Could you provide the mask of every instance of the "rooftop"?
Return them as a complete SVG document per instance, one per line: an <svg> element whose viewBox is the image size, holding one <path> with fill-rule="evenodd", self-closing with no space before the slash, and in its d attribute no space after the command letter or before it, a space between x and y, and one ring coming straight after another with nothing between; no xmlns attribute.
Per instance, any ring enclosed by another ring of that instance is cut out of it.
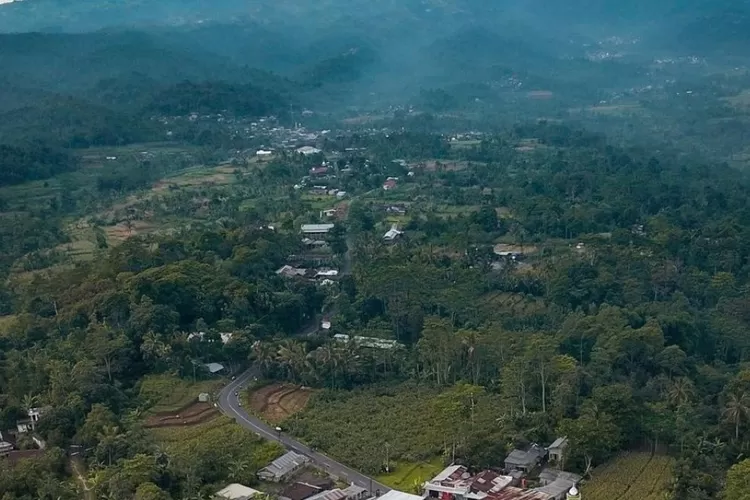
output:
<svg viewBox="0 0 750 500"><path fill-rule="evenodd" d="M326 233L334 228L336 226L333 224L306 224L301 226L301 231L304 233Z"/></svg>
<svg viewBox="0 0 750 500"><path fill-rule="evenodd" d="M544 449L537 445L532 445L529 449L525 451L514 449L505 460L506 464L526 466L535 464L546 453Z"/></svg>
<svg viewBox="0 0 750 500"><path fill-rule="evenodd" d="M525 490L514 487L507 487L499 492L491 494L487 499L494 500L553 500L552 496L546 493L534 490Z"/></svg>
<svg viewBox="0 0 750 500"><path fill-rule="evenodd" d="M567 445L567 437L560 437L555 440L549 447L550 449L555 448L559 448L563 447Z"/></svg>
<svg viewBox="0 0 750 500"><path fill-rule="evenodd" d="M237 483L233 483L216 493L216 496L231 500L248 500L260 492L258 491L246 486Z"/></svg>
<svg viewBox="0 0 750 500"><path fill-rule="evenodd" d="M308 499L310 500L343 500L348 497L345 492L340 489L330 490L324 491L313 496Z"/></svg>
<svg viewBox="0 0 750 500"><path fill-rule="evenodd" d="M395 490L392 490L387 493L381 496L378 500L423 500L421 496L416 495L403 492Z"/></svg>
<svg viewBox="0 0 750 500"><path fill-rule="evenodd" d="M275 460L265 468L261 469L261 472L267 472L276 476L283 476L299 467L301 465L309 461L308 457L305 456L292 451L290 451Z"/></svg>
<svg viewBox="0 0 750 500"><path fill-rule="evenodd" d="M283 490L280 494L280 497L286 498L290 500L304 500L322 491L321 487L302 482L296 482Z"/></svg>

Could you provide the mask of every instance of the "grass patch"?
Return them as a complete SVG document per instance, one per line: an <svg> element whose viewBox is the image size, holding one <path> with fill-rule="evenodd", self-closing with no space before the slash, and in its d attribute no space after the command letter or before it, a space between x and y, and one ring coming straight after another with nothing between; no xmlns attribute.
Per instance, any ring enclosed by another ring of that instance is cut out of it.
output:
<svg viewBox="0 0 750 500"><path fill-rule="evenodd" d="M416 463L402 462L395 462L392 464L393 468L392 473L376 476L377 481L390 487L404 492L421 493L423 483L437 474L444 468L443 461L439 456L429 461Z"/></svg>
<svg viewBox="0 0 750 500"><path fill-rule="evenodd" d="M205 392L210 394L215 392L222 386L222 381L216 380L199 381L195 383L169 375L148 375L141 381L139 397L150 407L149 412L168 412L177 410L197 399L198 395Z"/></svg>

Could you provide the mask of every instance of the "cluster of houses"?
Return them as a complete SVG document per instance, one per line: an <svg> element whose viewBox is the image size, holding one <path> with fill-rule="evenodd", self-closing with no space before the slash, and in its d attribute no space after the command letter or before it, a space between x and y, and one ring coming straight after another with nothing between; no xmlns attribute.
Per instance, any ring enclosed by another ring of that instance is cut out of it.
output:
<svg viewBox="0 0 750 500"><path fill-rule="evenodd" d="M581 500L581 494L577 487L582 477L545 464L558 465L561 459L563 451L567 444L566 438L559 438L548 449L534 444L525 450L514 450L506 457L504 474L490 470L485 470L477 474L471 474L466 467L459 465L449 466L432 479L424 483L424 498L444 500ZM532 488L529 478L533 475L537 477Z"/></svg>
<svg viewBox="0 0 750 500"><path fill-rule="evenodd" d="M45 410L44 408L30 408L27 412L28 416L17 421L15 429L0 431L0 460L6 460L12 465L17 464L20 460L39 457L43 453L46 447L45 442L34 435L35 430L38 423Z"/></svg>
<svg viewBox="0 0 750 500"><path fill-rule="evenodd" d="M548 447L533 444L525 449L515 449L505 458L504 471L486 470L473 474L463 465L450 465L422 485L422 496L393 490L379 496L377 500L582 500L578 485L582 477L559 469L568 443L567 438L561 436ZM297 452L290 451L272 462L257 473L259 479L266 482L289 483L279 494L280 500L365 500L373 497L373 492L354 484L344 487L336 487L331 478L307 475L299 476L298 472L310 463L310 458ZM233 500L246 500L257 494L256 490L239 485L230 485L217 494L217 498ZM337 340L351 340L342 336L336 336ZM382 348L396 346L373 345ZM379 340L361 338L360 341Z"/></svg>

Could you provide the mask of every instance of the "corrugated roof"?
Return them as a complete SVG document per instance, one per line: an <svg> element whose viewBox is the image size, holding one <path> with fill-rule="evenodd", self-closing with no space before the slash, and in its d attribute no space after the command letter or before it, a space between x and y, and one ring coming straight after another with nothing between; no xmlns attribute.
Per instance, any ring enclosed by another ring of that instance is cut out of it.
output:
<svg viewBox="0 0 750 500"><path fill-rule="evenodd" d="M258 471L268 473L276 477L281 477L291 472L309 461L309 458L305 456L292 451L291 451L274 460L270 465Z"/></svg>
<svg viewBox="0 0 750 500"><path fill-rule="evenodd" d="M490 500L551 500L553 497L543 492L532 490L525 490L513 487L507 487L496 493L492 493L486 498Z"/></svg>
<svg viewBox="0 0 750 500"><path fill-rule="evenodd" d="M336 226L333 224L306 224L301 226L302 233L307 233L328 232Z"/></svg>
<svg viewBox="0 0 750 500"><path fill-rule="evenodd" d="M324 491L313 496L307 500L343 500L347 498L347 494L340 489L335 489L333 490Z"/></svg>
<svg viewBox="0 0 750 500"><path fill-rule="evenodd" d="M322 488L307 483L297 482L281 491L280 497L289 499L290 500L304 500L322 491Z"/></svg>

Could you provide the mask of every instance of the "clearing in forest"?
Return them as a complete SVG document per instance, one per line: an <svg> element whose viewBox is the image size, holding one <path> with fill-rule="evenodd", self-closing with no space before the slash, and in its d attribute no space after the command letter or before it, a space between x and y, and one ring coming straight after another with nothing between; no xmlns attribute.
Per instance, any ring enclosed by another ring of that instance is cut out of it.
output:
<svg viewBox="0 0 750 500"><path fill-rule="evenodd" d="M139 396L145 406L150 407L149 414L164 414L173 413L197 401L199 394L204 393L211 394L217 392L223 382L216 380L199 381L195 383L169 375L148 375L141 381Z"/></svg>
<svg viewBox="0 0 750 500"><path fill-rule="evenodd" d="M266 385L254 391L250 394L250 406L255 413L261 416L266 420L273 423L277 423L304 409L313 393L311 389L289 384L277 384Z"/></svg>
<svg viewBox="0 0 750 500"><path fill-rule="evenodd" d="M171 412L159 412L149 417L144 424L145 428L173 427L184 426L194 426L208 421L213 419L219 415L219 410L211 403L195 401L183 407Z"/></svg>
<svg viewBox="0 0 750 500"><path fill-rule="evenodd" d="M592 474L593 479L586 482L582 487L582 496L588 500L621 500L629 499L650 500L663 500L668 491L673 472L673 461L670 457L637 452L623 454L606 464L595 469Z"/></svg>

